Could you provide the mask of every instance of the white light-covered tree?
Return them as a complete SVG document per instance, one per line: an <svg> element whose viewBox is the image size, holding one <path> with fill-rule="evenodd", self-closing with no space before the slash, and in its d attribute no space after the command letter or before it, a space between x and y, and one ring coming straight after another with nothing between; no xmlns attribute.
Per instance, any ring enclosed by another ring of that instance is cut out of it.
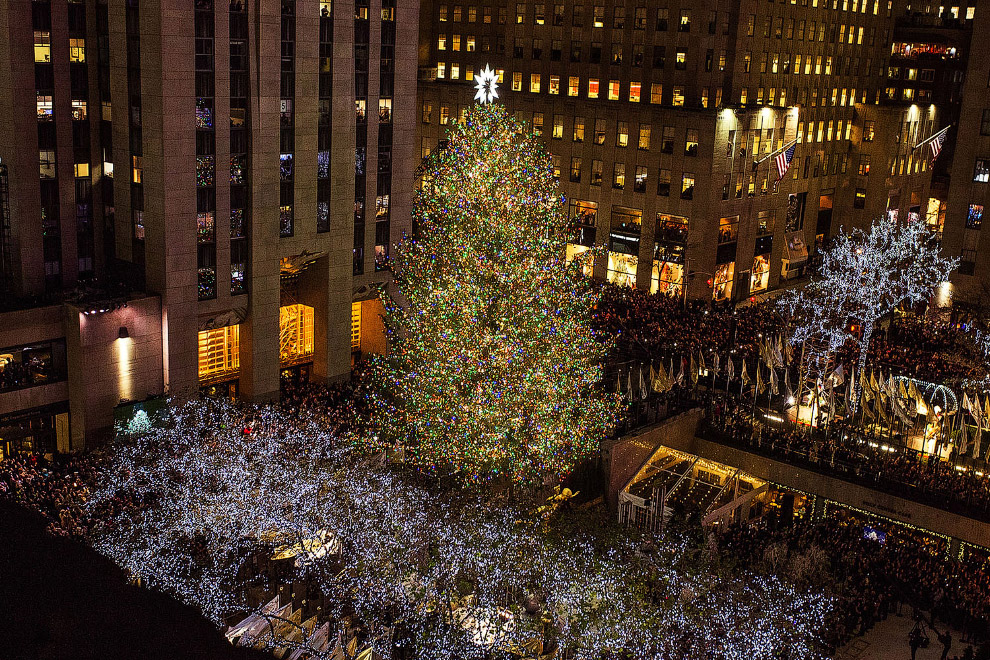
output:
<svg viewBox="0 0 990 660"><path fill-rule="evenodd" d="M929 299L936 287L947 279L958 264L958 259L943 257L937 242L922 222L900 223L880 218L865 232L858 229L838 235L829 249L824 252L820 270L804 289L789 291L780 298L780 309L792 322L791 342L797 346L806 342L826 354L833 354L850 340L856 342L859 352L857 387L861 383L870 341L878 323L903 303L915 304ZM858 391L849 405L854 410L858 402ZM853 325L859 327L858 335L852 332Z"/></svg>
<svg viewBox="0 0 990 660"><path fill-rule="evenodd" d="M317 424L267 408L258 409L244 434L243 412L228 403L189 403L168 411L168 422L120 447L91 504L94 511L119 510L96 533L96 547L151 585L197 607L218 624L235 613L260 612L247 606L245 589L256 582L251 569L255 558L294 548L297 562L284 580L309 583L336 603L320 615L330 620L352 612L371 635L368 641L386 658L400 639L411 640L415 658L479 658L535 646L570 648L577 658L599 658L625 651L633 657L741 659L790 657L822 658L819 641L830 600L820 595L797 590L775 578L721 570L713 558L679 536L650 548L595 518L591 521L558 512L554 525L532 524L533 514L510 504L490 502L466 491L433 492L377 459L352 455ZM268 647L295 647L325 658L329 653L306 647L312 637L300 633L291 643L269 638ZM121 500L141 503L120 509Z"/></svg>

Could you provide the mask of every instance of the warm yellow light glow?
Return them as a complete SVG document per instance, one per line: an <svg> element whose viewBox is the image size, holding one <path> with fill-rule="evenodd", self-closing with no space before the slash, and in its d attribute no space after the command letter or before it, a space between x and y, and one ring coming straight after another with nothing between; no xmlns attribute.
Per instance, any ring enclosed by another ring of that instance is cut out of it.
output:
<svg viewBox="0 0 990 660"><path fill-rule="evenodd" d="M226 327L198 332L198 373L200 381L209 380L235 374L239 371L239 324Z"/></svg>
<svg viewBox="0 0 990 660"><path fill-rule="evenodd" d="M351 328L351 347L352 351L356 351L360 350L361 340L361 302L354 302L352 305Z"/></svg>
<svg viewBox="0 0 990 660"><path fill-rule="evenodd" d="M118 380L118 393L120 399L133 400L133 386L132 371L133 349L133 339L129 338L121 338L114 341L114 349L116 353Z"/></svg>
<svg viewBox="0 0 990 660"><path fill-rule="evenodd" d="M299 303L280 307L280 361L283 365L297 363L311 359L314 353L314 308Z"/></svg>

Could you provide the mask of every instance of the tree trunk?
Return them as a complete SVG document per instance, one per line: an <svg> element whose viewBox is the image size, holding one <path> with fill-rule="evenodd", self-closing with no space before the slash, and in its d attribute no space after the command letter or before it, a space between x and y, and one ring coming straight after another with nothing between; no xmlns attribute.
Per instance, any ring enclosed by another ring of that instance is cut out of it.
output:
<svg viewBox="0 0 990 660"><path fill-rule="evenodd" d="M863 380L870 339L872 335L874 325L873 321L864 323L863 330L860 340L860 348L858 369L859 373L855 389L853 393L852 400L848 402L851 412L855 413L858 406L863 386Z"/></svg>

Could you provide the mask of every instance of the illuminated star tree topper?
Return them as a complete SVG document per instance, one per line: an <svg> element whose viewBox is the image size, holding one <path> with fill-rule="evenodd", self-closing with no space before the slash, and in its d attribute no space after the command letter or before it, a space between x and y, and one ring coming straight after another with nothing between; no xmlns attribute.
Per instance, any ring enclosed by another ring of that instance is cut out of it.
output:
<svg viewBox="0 0 990 660"><path fill-rule="evenodd" d="M490 103L499 97L497 90L498 88L498 75L486 64L485 68L478 72L475 77L476 87L477 92L474 98L482 104Z"/></svg>
<svg viewBox="0 0 990 660"><path fill-rule="evenodd" d="M445 146L431 156L413 209L419 234L398 245L394 271L401 297L384 296L391 352L377 364L379 439L403 446L412 460L425 468L456 473L468 481L508 477L517 482L556 482L582 459L593 454L618 417L619 400L602 389L602 365L609 347L588 326L600 290L564 258L569 229L551 159L539 141L498 104L478 104L468 110L464 122L454 127Z"/></svg>

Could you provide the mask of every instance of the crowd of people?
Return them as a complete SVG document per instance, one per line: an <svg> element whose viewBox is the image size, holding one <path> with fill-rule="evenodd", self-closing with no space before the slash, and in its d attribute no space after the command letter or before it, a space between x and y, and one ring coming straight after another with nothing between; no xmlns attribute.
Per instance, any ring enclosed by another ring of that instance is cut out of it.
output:
<svg viewBox="0 0 990 660"><path fill-rule="evenodd" d="M928 322L912 317L900 319L875 333L871 340L867 355L868 364L933 383L950 385L959 383L962 379L980 376L981 366L969 352L963 331L951 325ZM851 365L858 357L858 348L849 344L836 360Z"/></svg>
<svg viewBox="0 0 990 660"><path fill-rule="evenodd" d="M717 397L717 401L707 404L707 415L702 432L711 439L738 445L792 464L801 465L937 507L990 521L990 475L973 469L962 471L954 469L949 461L903 447L872 435L865 429L839 421L826 430L771 423L754 423L748 406L731 397Z"/></svg>
<svg viewBox="0 0 990 660"><path fill-rule="evenodd" d="M0 461L0 497L8 499L37 511L48 519L48 531L54 535L82 538L86 538L95 521L94 513L88 511L85 505L91 487L96 483L99 470L100 454L93 452L71 455L57 456L50 460L39 454L14 454ZM127 503L122 500L118 504L124 507Z"/></svg>
<svg viewBox="0 0 990 660"><path fill-rule="evenodd" d="M737 558L750 568L784 574L803 586L828 588L839 601L828 627L830 645L837 648L854 636L863 634L894 611L927 613L929 622L963 631L963 642L979 643L985 641L990 623L990 564L986 557L974 555L961 559L949 557L944 545L928 539L889 530L880 535L872 533L863 522L853 518L834 517L813 521L805 519L789 524L762 524L734 525L721 530L717 537L719 548Z"/></svg>
<svg viewBox="0 0 990 660"><path fill-rule="evenodd" d="M689 301L685 304L682 299L665 295L656 295L637 289L606 284L594 318L594 326L606 336L615 339L618 360L638 359L644 361L661 360L673 352L684 354L723 352L734 346L739 356L748 357L758 354L759 339L780 333L780 320L767 305L754 305L738 309L730 303Z"/></svg>

